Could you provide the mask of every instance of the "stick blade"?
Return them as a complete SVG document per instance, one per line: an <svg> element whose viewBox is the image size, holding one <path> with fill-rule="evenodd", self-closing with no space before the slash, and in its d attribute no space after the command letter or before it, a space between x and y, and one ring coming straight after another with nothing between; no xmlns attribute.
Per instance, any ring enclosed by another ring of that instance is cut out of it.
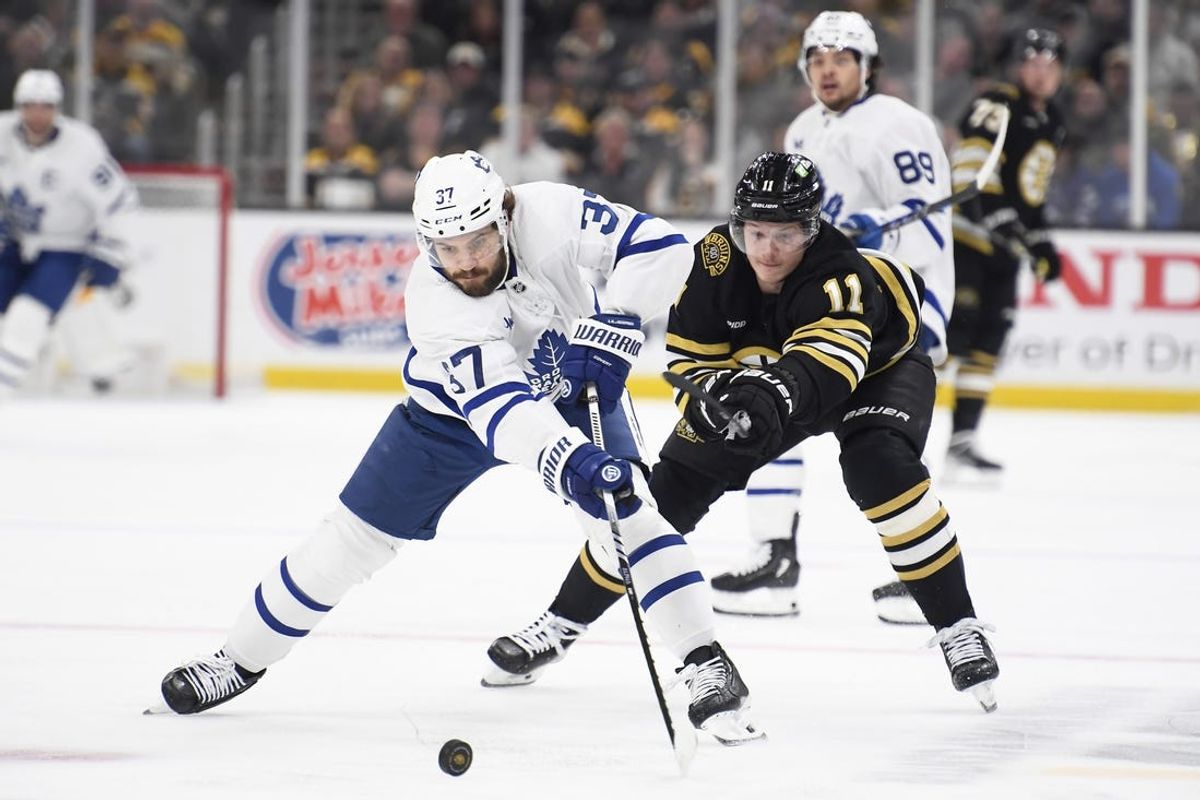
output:
<svg viewBox="0 0 1200 800"><path fill-rule="evenodd" d="M697 736L694 728L689 724L681 728L676 727L673 745L675 758L681 777L686 777L697 750Z"/></svg>

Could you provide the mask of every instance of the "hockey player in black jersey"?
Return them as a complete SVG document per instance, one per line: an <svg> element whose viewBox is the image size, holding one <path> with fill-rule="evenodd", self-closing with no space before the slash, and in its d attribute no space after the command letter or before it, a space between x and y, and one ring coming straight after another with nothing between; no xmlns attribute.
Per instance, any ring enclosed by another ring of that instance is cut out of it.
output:
<svg viewBox="0 0 1200 800"><path fill-rule="evenodd" d="M998 134L997 110L1006 105L1011 111L1000 168L983 187L979 197L957 210L953 222L956 287L953 314L948 327L948 349L957 362L953 428L946 465L948 479L998 476L1002 466L978 454L975 442L976 430L992 387L997 359L1014 319L1018 278L1022 263L1028 262L1040 281L1053 281L1060 275L1061 263L1047 231L1043 208L1058 152L1066 135L1062 118L1052 99L1062 80L1065 51L1061 36L1051 30L1029 29L1016 41L1017 84L998 84L975 99L960 122L961 141L952 154L952 178L955 192L972 182Z"/></svg>
<svg viewBox="0 0 1200 800"><path fill-rule="evenodd" d="M962 557L951 520L932 489L929 474L920 459L930 427L936 382L929 358L914 346L920 330L921 278L903 265L876 251L859 252L848 238L818 217L824 190L817 168L803 155L769 152L756 158L738 184L730 223L715 228L696 245L692 271L669 316L667 343L671 370L701 386L730 411L744 411L751 422L744 436L728 428L722 415L704 403L679 397L683 417L663 447L649 483L660 512L680 533L690 533L723 493L743 488L752 472L809 436L832 432L840 443L843 478L850 495L877 530L885 553L937 633L956 690L973 692L988 712L996 707L992 686L999 670L967 589ZM524 631L497 639L488 652L496 668L484 678L485 685L528 684L619 597L620 581L603 573L585 546L546 614ZM548 620L570 632L570 637L555 637Z"/></svg>

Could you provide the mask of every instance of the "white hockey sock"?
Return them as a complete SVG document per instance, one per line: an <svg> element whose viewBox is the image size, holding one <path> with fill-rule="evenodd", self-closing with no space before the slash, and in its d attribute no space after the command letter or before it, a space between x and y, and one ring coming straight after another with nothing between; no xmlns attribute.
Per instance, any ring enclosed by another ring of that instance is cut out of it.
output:
<svg viewBox="0 0 1200 800"><path fill-rule="evenodd" d="M403 541L387 535L364 522L340 504L323 522L315 533L302 543L266 574L230 631L224 649L239 665L256 672L282 659L300 639L310 632L355 584L363 582L390 561Z"/></svg>
<svg viewBox="0 0 1200 800"><path fill-rule="evenodd" d="M709 644L716 638L710 588L699 568L692 550L650 504L645 503L638 511L620 522L622 539L631 567L631 576L646 621L667 648L681 660L696 647ZM593 556L602 561L600 567L614 575L619 575L608 524L588 517L586 523Z"/></svg>
<svg viewBox="0 0 1200 800"><path fill-rule="evenodd" d="M800 512L800 501L805 480L805 468L801 445L797 445L773 461L756 470L751 476L747 484L747 504L750 537L756 542L791 538L794 517Z"/></svg>
<svg viewBox="0 0 1200 800"><path fill-rule="evenodd" d="M44 304L27 295L18 295L11 302L4 316L3 326L0 330L0 398L11 396L24 381L35 362L48 333L52 314Z"/></svg>

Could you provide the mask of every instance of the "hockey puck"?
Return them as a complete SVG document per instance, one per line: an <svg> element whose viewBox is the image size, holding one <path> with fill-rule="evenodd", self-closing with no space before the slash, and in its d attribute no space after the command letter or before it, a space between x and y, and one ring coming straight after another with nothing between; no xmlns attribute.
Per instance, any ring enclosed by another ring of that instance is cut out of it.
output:
<svg viewBox="0 0 1200 800"><path fill-rule="evenodd" d="M445 742L440 750L438 758L439 767L446 773L452 776L459 776L466 772L470 767L473 761L473 750L469 744L461 740L452 739Z"/></svg>

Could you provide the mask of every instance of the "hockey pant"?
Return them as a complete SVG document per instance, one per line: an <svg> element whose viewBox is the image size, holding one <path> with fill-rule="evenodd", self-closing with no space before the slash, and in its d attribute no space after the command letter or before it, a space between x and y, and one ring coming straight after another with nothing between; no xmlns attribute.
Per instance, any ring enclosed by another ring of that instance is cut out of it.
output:
<svg viewBox="0 0 1200 800"><path fill-rule="evenodd" d="M340 496L342 503L306 541L269 570L242 611L228 637L226 651L245 668L258 671L283 658L297 641L307 635L354 585L365 580L390 561L406 539L433 539L442 512L465 487L498 463L463 421L430 413L413 402L395 407ZM713 620L707 584L696 565L691 549L663 521L649 501L620 524L633 578L648 624L680 658L692 650L713 640ZM604 421L610 452L637 457L636 443L621 408ZM605 570L617 571L607 524L576 511ZM641 494L650 497L643 480Z"/></svg>

